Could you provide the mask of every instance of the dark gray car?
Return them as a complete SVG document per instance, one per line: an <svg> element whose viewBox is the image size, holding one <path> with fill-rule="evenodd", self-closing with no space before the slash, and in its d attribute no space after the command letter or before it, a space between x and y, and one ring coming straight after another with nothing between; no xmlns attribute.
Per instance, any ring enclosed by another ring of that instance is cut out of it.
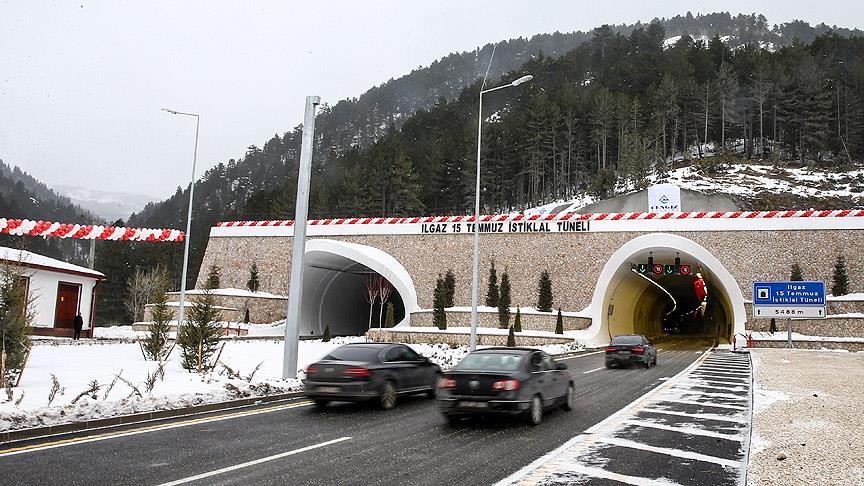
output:
<svg viewBox="0 0 864 486"><path fill-rule="evenodd" d="M625 335L615 336L605 350L605 359L606 367L610 368L616 365L623 365L638 364L649 368L653 365L656 366L657 362L657 349L644 335L633 335Z"/></svg>
<svg viewBox="0 0 864 486"><path fill-rule="evenodd" d="M424 393L434 397L436 384L441 372L440 367L419 354L405 344L383 343L353 343L336 348L319 361L309 366L306 371L307 377L303 381L305 393L320 407L325 407L330 401L355 401L376 400L383 409L389 409L396 405L397 395Z"/></svg>
<svg viewBox="0 0 864 486"><path fill-rule="evenodd" d="M568 411L575 407L575 387L571 376L567 371L566 364L557 362L544 352L529 348L508 348L483 349L470 353L453 369L443 374L439 382L437 398L441 412L451 423L465 416L483 414L525 414L531 425L538 425L542 420L544 410L554 406L561 406Z"/></svg>

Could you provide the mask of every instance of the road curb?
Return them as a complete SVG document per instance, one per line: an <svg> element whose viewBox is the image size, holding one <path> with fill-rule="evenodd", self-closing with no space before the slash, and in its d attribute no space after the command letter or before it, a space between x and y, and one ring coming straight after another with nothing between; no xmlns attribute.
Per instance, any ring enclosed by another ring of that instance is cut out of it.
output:
<svg viewBox="0 0 864 486"><path fill-rule="evenodd" d="M12 430L0 433L0 444L4 444L42 437L81 432L90 430L157 420L195 415L210 412L237 408L283 400L303 396L303 392L290 392L279 394L246 398L240 399L199 405L175 409L159 410L99 419L40 427Z"/></svg>

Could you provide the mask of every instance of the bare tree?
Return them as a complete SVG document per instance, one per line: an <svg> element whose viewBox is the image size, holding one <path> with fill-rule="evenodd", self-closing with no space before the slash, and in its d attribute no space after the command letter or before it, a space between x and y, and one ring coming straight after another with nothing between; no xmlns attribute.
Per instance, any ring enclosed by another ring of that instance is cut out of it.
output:
<svg viewBox="0 0 864 486"><path fill-rule="evenodd" d="M368 324L368 329L371 329L371 323L373 307L377 299L379 288L378 290L377 274L370 273L365 275L364 280L364 284L366 300L370 304Z"/></svg>
<svg viewBox="0 0 864 486"><path fill-rule="evenodd" d="M143 269L137 266L134 273L127 281L126 286L126 296L124 302L127 311L132 318L132 322L138 322L144 319L144 311L146 304L152 300L157 290L161 288L166 288L167 284L167 277L166 273L162 267L158 266L150 269Z"/></svg>
<svg viewBox="0 0 864 486"><path fill-rule="evenodd" d="M383 327L382 326L382 322L384 305L389 298L392 292L392 287L390 283L384 277L379 275L377 279L377 283L378 295L381 304L379 312L379 328Z"/></svg>

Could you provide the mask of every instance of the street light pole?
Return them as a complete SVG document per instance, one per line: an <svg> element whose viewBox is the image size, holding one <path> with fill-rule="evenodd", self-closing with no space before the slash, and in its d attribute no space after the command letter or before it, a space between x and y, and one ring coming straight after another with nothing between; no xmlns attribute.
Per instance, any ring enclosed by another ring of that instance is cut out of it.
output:
<svg viewBox="0 0 864 486"><path fill-rule="evenodd" d="M199 134L200 118L198 114L179 112L171 109L163 108L162 110L175 115L191 116L195 117L196 121L195 141L193 155L193 160L188 209L186 231L184 239L184 251L180 293L178 314L177 319L177 325L178 331L184 320L186 284L188 267L188 259L190 243L190 238L195 178L197 159L197 150Z"/></svg>
<svg viewBox="0 0 864 486"><path fill-rule="evenodd" d="M477 336L478 307L479 265L479 238L480 216L480 187L481 171L480 167L481 161L482 121L482 112L483 94L510 87L514 87L532 80L534 76L526 75L508 84L485 90L481 88L479 98L476 173L475 199L473 251L472 286L471 329L469 346L471 351L476 350Z"/></svg>
<svg viewBox="0 0 864 486"><path fill-rule="evenodd" d="M297 378L297 373L299 326L301 308L307 219L311 172L311 164L314 139L315 112L320 100L320 96L307 96L306 101L302 136L293 232L293 248L291 258L291 268L288 301L285 324L285 332L282 379Z"/></svg>

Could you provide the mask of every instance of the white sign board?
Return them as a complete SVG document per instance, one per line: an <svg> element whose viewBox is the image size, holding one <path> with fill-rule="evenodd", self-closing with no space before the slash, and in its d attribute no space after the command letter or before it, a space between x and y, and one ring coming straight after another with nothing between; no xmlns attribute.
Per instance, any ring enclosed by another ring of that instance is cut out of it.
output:
<svg viewBox="0 0 864 486"><path fill-rule="evenodd" d="M826 318L826 308L823 306L753 306L754 318L800 318L821 319Z"/></svg>
<svg viewBox="0 0 864 486"><path fill-rule="evenodd" d="M673 184L660 184L652 186L647 189L648 199L648 212L681 212L681 192L679 187Z"/></svg>

